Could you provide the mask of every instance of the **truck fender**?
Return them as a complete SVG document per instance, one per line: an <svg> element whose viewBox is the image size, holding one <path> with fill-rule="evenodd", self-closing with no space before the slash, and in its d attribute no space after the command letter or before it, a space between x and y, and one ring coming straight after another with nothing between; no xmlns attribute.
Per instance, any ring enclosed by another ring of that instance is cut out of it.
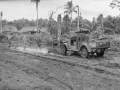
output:
<svg viewBox="0 0 120 90"><path fill-rule="evenodd" d="M83 44L80 48L79 50L81 51L82 48L85 47L87 48L88 52L92 52L92 49L87 45L89 44Z"/></svg>
<svg viewBox="0 0 120 90"><path fill-rule="evenodd" d="M67 47L65 43L63 44L61 44L61 46L65 46L66 50L67 48Z"/></svg>

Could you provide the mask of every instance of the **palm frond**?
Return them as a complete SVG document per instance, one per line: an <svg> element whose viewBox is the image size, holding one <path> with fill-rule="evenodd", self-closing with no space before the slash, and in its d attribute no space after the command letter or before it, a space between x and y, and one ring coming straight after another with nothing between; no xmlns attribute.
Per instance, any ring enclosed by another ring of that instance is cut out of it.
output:
<svg viewBox="0 0 120 90"><path fill-rule="evenodd" d="M86 23L85 27L86 26L87 29L88 27L91 31L96 30L96 29L98 25L99 24L95 23L94 24L88 20L86 19L85 18Z"/></svg>
<svg viewBox="0 0 120 90"><path fill-rule="evenodd" d="M72 11L76 13L77 13L77 11L73 9Z"/></svg>
<svg viewBox="0 0 120 90"><path fill-rule="evenodd" d="M70 8L74 7L73 6L73 5L72 1L68 2L67 3L67 4L69 7Z"/></svg>
<svg viewBox="0 0 120 90"><path fill-rule="evenodd" d="M64 11L64 13L70 14L70 11Z"/></svg>
<svg viewBox="0 0 120 90"><path fill-rule="evenodd" d="M86 29L87 27L90 31L91 30L93 29L93 25L92 24L89 20L85 19L86 25L85 23Z"/></svg>
<svg viewBox="0 0 120 90"><path fill-rule="evenodd" d="M67 6L65 6L64 9L69 10L69 7Z"/></svg>
<svg viewBox="0 0 120 90"><path fill-rule="evenodd" d="M36 4L36 11L38 8L38 3L42 0L31 0L31 2L35 2Z"/></svg>
<svg viewBox="0 0 120 90"><path fill-rule="evenodd" d="M89 20L85 19L86 23L91 27L92 27L92 25Z"/></svg>
<svg viewBox="0 0 120 90"><path fill-rule="evenodd" d="M66 4L64 9L68 10L72 10L73 6L72 1L68 2L66 3L68 4Z"/></svg>

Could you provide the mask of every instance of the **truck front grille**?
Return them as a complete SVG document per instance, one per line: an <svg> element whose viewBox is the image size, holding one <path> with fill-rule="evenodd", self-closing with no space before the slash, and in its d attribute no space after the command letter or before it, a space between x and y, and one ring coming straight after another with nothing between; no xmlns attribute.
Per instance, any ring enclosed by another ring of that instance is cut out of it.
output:
<svg viewBox="0 0 120 90"><path fill-rule="evenodd" d="M110 46L110 42L106 42L102 44L98 43L98 48L109 48Z"/></svg>

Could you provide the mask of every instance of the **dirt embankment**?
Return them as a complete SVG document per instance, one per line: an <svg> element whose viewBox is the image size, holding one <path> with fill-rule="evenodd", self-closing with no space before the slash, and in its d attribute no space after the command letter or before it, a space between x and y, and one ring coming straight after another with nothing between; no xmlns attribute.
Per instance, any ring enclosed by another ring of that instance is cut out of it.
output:
<svg viewBox="0 0 120 90"><path fill-rule="evenodd" d="M100 65L105 67L105 64L101 64L101 62L97 60L96 61L92 60L86 60L80 59L78 59L82 61L79 62L79 65L76 64L67 63L59 61L52 60L48 58L44 58L18 52L12 51L4 47L1 47L0 45L0 90L120 90L120 77L119 73L115 72L110 72L112 73L107 72L110 70L105 71L107 70L103 68L103 70L95 69L94 65L100 64L97 66L101 66ZM87 67L81 65L80 67L80 64L86 63ZM91 64L92 62L95 63L95 62L98 64ZM74 59L74 57L71 57L71 59ZM75 59L75 60L79 60L77 59L79 58Z"/></svg>

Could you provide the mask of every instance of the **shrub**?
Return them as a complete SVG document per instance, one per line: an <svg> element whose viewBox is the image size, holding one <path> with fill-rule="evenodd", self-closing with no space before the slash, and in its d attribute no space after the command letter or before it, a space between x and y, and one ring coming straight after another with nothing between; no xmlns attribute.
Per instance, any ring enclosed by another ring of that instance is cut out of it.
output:
<svg viewBox="0 0 120 90"><path fill-rule="evenodd" d="M51 35L44 34L40 33L41 34L27 35L16 35L12 36L12 39L10 41L13 43L10 45L18 46L31 47L35 47L48 46L52 46L52 40L51 42L52 38L51 40Z"/></svg>
<svg viewBox="0 0 120 90"><path fill-rule="evenodd" d="M23 38L27 38L25 39L24 40L24 44L25 42L27 46L34 47L40 47L41 45L41 38L39 38L35 35L27 35Z"/></svg>
<svg viewBox="0 0 120 90"><path fill-rule="evenodd" d="M114 29L106 28L104 30L105 35L106 34L114 35L112 34L116 33L112 30Z"/></svg>
<svg viewBox="0 0 120 90"><path fill-rule="evenodd" d="M8 37L2 34L0 34L0 41L1 43L5 43L8 42Z"/></svg>

